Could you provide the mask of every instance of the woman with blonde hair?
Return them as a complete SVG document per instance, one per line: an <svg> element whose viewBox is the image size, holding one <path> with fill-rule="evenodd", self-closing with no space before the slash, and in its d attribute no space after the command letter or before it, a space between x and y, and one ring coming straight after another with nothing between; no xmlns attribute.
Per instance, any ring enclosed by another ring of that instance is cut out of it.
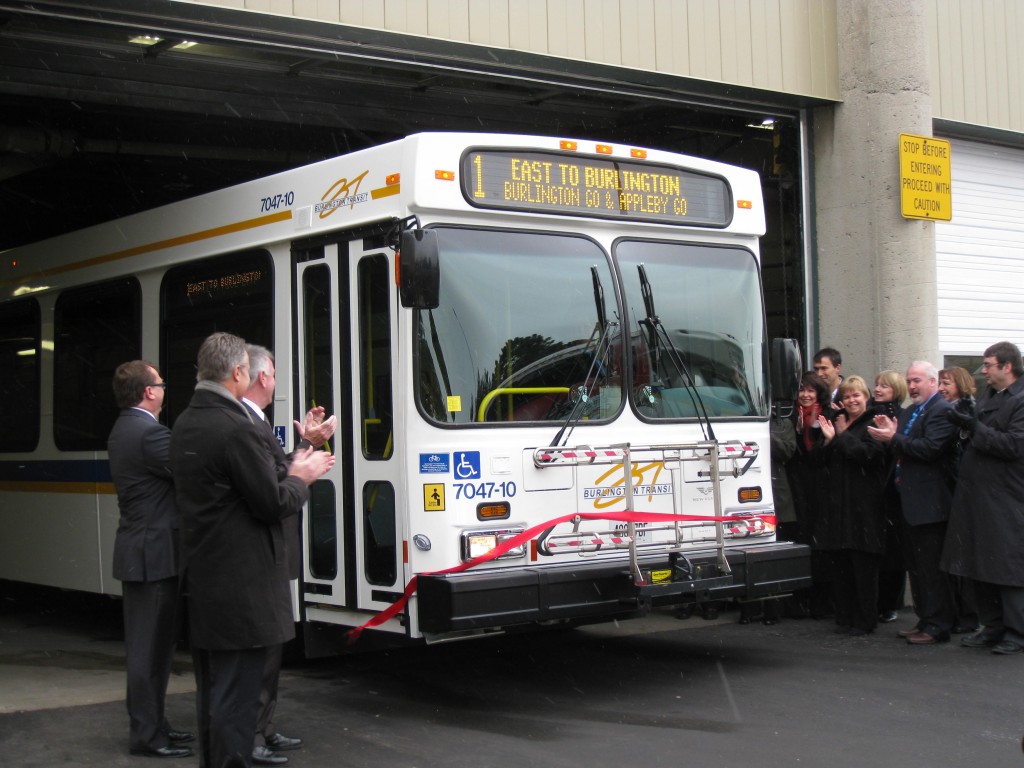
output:
<svg viewBox="0 0 1024 768"><path fill-rule="evenodd" d="M839 398L844 410L833 421L822 415L819 421L825 444L823 451L827 484L827 499L816 522L814 538L818 547L832 555L837 632L857 636L872 632L877 624L878 577L885 539L885 521L883 493L887 470L885 448L869 436L867 429L873 423L869 413L870 391L861 376L848 376L839 387Z"/></svg>

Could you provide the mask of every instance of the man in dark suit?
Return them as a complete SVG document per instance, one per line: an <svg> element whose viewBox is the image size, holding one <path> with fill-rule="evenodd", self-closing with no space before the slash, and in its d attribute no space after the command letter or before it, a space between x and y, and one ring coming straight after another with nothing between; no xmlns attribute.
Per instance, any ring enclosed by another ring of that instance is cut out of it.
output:
<svg viewBox="0 0 1024 768"><path fill-rule="evenodd" d="M978 400L975 414L956 407L949 416L969 439L961 461L943 563L952 574L971 579L983 630L961 638L961 645L974 648L991 648L993 653L1004 655L1024 654L1024 529L1024 402L1024 363L1017 345L1004 341L992 345L984 351L982 369L989 386Z"/></svg>
<svg viewBox="0 0 1024 768"><path fill-rule="evenodd" d="M260 694L260 709L253 753L253 762L262 765L285 765L289 759L275 752L302 748L302 739L282 735L274 729L273 720L277 702L283 645L277 645L268 649L263 682ZM272 353L266 347L250 344L246 346L250 364L250 385L242 399L262 426L269 447L275 458L275 466L280 477L285 477L291 457L286 455L276 437L272 426L266 419L265 409L272 403L276 384L276 369ZM293 422L301 438L296 450L322 447L334 433L335 417L325 420L323 407L316 407L307 413L303 422ZM301 561L300 514L283 519L289 579L300 578Z"/></svg>
<svg viewBox="0 0 1024 768"><path fill-rule="evenodd" d="M196 701L201 763L205 768L251 767L260 691L268 649L292 639L294 632L282 520L297 513L308 498L308 487L333 465L333 457L322 451L296 451L282 479L262 426L254 424L252 412L239 400L249 387L249 361L243 340L230 334L216 333L205 339L198 353L198 382L191 402L175 423L171 443L171 465L177 479L176 494L182 527L182 573L188 607L197 689Z"/></svg>
<svg viewBox="0 0 1024 768"><path fill-rule="evenodd" d="M907 370L907 383L912 405L902 410L898 422L880 413L868 431L874 439L891 444L895 462L895 482L902 514L902 538L918 620L914 627L899 632L912 645L930 645L949 640L956 612L952 582L939 566L951 507L953 482L950 474L956 429L945 415L952 405L938 394L938 371L931 363L916 360Z"/></svg>
<svg viewBox="0 0 1024 768"><path fill-rule="evenodd" d="M169 725L164 715L165 697L180 624L179 610L180 598L177 574L178 518L170 466L170 430L157 421L164 399L166 386L154 364L138 359L118 366L112 382L116 403L122 410L107 440L111 474L117 494L120 516L113 552L113 576L122 582L127 674L126 701L130 719L130 753L160 757L185 757L193 754L190 747L180 745L195 738L191 733L175 730Z"/></svg>

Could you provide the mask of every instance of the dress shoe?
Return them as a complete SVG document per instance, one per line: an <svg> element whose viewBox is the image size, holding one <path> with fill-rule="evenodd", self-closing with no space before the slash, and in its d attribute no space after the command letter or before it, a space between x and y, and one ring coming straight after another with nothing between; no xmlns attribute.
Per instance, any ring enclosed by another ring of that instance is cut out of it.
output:
<svg viewBox="0 0 1024 768"><path fill-rule="evenodd" d="M979 632L981 628L978 626L954 625L951 629L951 634L966 634Z"/></svg>
<svg viewBox="0 0 1024 768"><path fill-rule="evenodd" d="M906 638L916 634L920 632L922 628L918 625L915 625L914 627L906 629L902 629L897 632L899 637Z"/></svg>
<svg viewBox="0 0 1024 768"><path fill-rule="evenodd" d="M280 766L288 763L288 758L284 756L278 755L266 747L261 745L253 747L252 760L254 764L265 765L271 765Z"/></svg>
<svg viewBox="0 0 1024 768"><path fill-rule="evenodd" d="M949 636L945 633L933 635L923 630L906 637L907 642L914 645L927 645L936 644L949 641Z"/></svg>
<svg viewBox="0 0 1024 768"><path fill-rule="evenodd" d="M130 749L131 755L164 758L172 758L193 756L192 748L169 745L153 749Z"/></svg>
<svg viewBox="0 0 1024 768"><path fill-rule="evenodd" d="M277 751L281 751L297 749L303 747L303 741L298 738L293 738L287 737L279 733L276 733L271 736L265 738L266 746L272 750Z"/></svg>
<svg viewBox="0 0 1024 768"><path fill-rule="evenodd" d="M896 621L899 617L899 613L896 611L885 611L880 614L878 618L879 623L890 623Z"/></svg>
<svg viewBox="0 0 1024 768"><path fill-rule="evenodd" d="M961 645L966 647L977 648L993 647L1001 641L1001 636L990 634L983 630L969 635L963 636L960 641Z"/></svg>
<svg viewBox="0 0 1024 768"><path fill-rule="evenodd" d="M192 732L179 731L171 729L171 730L166 731L166 735L171 742L178 743L184 743L193 741L195 737Z"/></svg>
<svg viewBox="0 0 1024 768"><path fill-rule="evenodd" d="M1003 655L1014 655L1024 652L1024 645L1010 640L1004 640L992 646L992 653Z"/></svg>

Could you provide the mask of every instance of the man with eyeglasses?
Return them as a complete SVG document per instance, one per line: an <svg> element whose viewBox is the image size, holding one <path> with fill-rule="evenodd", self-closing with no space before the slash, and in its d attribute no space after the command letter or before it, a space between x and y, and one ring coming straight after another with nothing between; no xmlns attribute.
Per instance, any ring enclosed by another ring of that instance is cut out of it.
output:
<svg viewBox="0 0 1024 768"><path fill-rule="evenodd" d="M949 410L949 417L969 438L960 466L943 558L943 566L948 572L972 579L982 630L961 639L962 646L990 649L996 654L1011 655L1024 653L1024 470L1024 365L1019 347L1009 342L999 342L985 350L982 369L989 386L977 402L976 415L959 408Z"/></svg>
<svg viewBox="0 0 1024 768"><path fill-rule="evenodd" d="M130 753L138 755L173 758L193 755L192 748L182 745L195 737L192 733L172 729L164 714L166 692L180 626L180 595L177 573L179 521L170 466L170 430L157 420L164 401L166 385L155 365L141 359L124 363L117 368L112 381L116 404L122 409L108 438L110 473L117 493L120 518L113 551L113 576L122 582L127 679L126 702L130 720Z"/></svg>

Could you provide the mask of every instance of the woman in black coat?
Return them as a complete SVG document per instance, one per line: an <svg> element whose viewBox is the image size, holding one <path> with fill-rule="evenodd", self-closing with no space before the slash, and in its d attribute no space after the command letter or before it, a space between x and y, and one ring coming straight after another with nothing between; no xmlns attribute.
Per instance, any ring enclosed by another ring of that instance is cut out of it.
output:
<svg viewBox="0 0 1024 768"><path fill-rule="evenodd" d="M824 440L818 419L823 414L830 420L834 418L830 400L830 392L824 380L815 371L808 371L801 377L794 417L796 437L795 451L787 466L797 528L794 540L811 546L811 563L812 585L808 594L796 596L798 604L802 605L803 611L816 618L823 618L833 614L831 578L828 557L814 546L813 535L816 517L826 501L824 465L818 454L824 446Z"/></svg>
<svg viewBox="0 0 1024 768"><path fill-rule="evenodd" d="M816 547L832 554L833 563L833 593L835 601L837 631L859 636L872 632L877 624L878 574L885 543L885 520L883 493L886 476L886 453L884 447L868 435L867 428L872 424L868 406L870 395L866 382L860 376L849 376L840 385L839 395L844 411L832 421L821 415L819 422L825 443L822 455L825 465L828 498L815 524L814 539Z"/></svg>
<svg viewBox="0 0 1024 768"><path fill-rule="evenodd" d="M905 603L906 566L903 554L903 544L900 537L901 516L900 497L895 485L894 461L887 443L887 478L885 489L886 536L884 553L880 566L878 608L880 622L887 623L896 620ZM902 410L902 403L908 399L908 388L904 374L887 369L876 376L871 409L871 416L880 414L897 420Z"/></svg>

